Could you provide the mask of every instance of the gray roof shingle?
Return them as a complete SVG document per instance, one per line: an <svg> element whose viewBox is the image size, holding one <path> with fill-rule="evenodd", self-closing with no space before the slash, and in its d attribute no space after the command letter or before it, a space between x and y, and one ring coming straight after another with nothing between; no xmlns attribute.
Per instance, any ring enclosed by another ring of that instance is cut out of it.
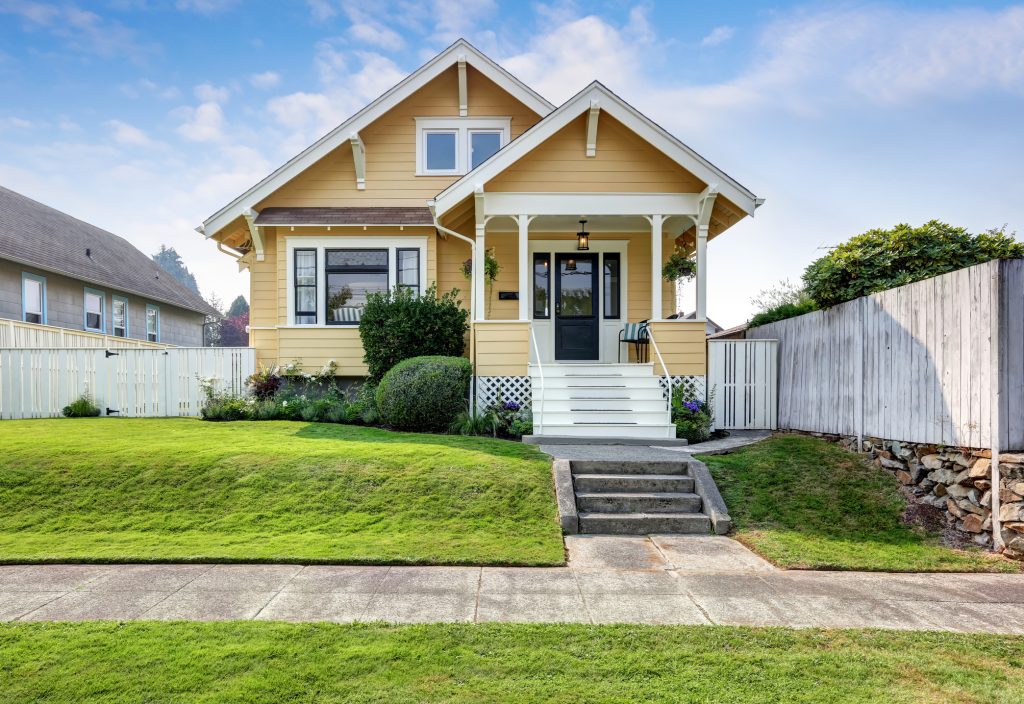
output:
<svg viewBox="0 0 1024 704"><path fill-rule="evenodd" d="M187 288L125 239L10 190L0 186L0 257L109 288L206 314L218 314L200 295Z"/></svg>
<svg viewBox="0 0 1024 704"><path fill-rule="evenodd" d="M257 225L407 225L434 225L429 208L423 207L268 207L260 211L255 221Z"/></svg>

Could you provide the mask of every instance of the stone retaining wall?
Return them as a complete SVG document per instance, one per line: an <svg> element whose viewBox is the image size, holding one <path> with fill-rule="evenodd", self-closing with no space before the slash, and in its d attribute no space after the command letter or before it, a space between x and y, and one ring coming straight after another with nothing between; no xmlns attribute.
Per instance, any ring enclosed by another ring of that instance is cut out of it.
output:
<svg viewBox="0 0 1024 704"><path fill-rule="evenodd" d="M977 545L992 548L991 491L991 451L911 443L867 437L860 449L878 466L891 471L918 501L944 510L948 525L972 536ZM1001 453L1000 458L1000 516L1005 556L1024 560L1024 453ZM851 451L857 450L857 437L809 433L814 436L837 442Z"/></svg>

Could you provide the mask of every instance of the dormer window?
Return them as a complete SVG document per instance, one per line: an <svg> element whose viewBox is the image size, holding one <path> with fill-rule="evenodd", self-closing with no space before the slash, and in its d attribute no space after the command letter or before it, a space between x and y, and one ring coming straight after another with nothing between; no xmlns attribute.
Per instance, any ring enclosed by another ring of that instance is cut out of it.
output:
<svg viewBox="0 0 1024 704"><path fill-rule="evenodd" d="M476 168L508 143L510 131L510 118L417 118L417 153L416 174L458 176Z"/></svg>

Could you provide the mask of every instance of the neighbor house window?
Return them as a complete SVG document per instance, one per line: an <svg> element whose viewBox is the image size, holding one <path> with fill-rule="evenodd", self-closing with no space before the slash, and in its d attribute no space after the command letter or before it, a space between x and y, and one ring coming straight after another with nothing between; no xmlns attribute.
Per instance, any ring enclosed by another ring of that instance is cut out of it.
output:
<svg viewBox="0 0 1024 704"><path fill-rule="evenodd" d="M295 324L300 325L316 324L317 318L316 290L317 286L317 251L313 249L295 249L294 254L294 290Z"/></svg>
<svg viewBox="0 0 1024 704"><path fill-rule="evenodd" d="M534 277L534 283L533 312L534 318L545 319L550 317L550 287L551 283L550 270L550 254L535 254L533 259Z"/></svg>
<svg viewBox="0 0 1024 704"><path fill-rule="evenodd" d="M620 255L616 253L605 253L603 257L603 273L604 319L618 319L620 315Z"/></svg>
<svg viewBox="0 0 1024 704"><path fill-rule="evenodd" d="M105 332L104 317L104 309L105 297L103 292L86 288L84 294L84 326L86 330L98 332Z"/></svg>
<svg viewBox="0 0 1024 704"><path fill-rule="evenodd" d="M151 342L160 342L160 311L158 306L152 305L146 305L146 326L147 340Z"/></svg>
<svg viewBox="0 0 1024 704"><path fill-rule="evenodd" d="M23 309L23 321L31 323L46 324L46 281L44 277L27 273L22 274L23 289L22 293Z"/></svg>
<svg viewBox="0 0 1024 704"><path fill-rule="evenodd" d="M112 299L112 335L119 337L128 337L128 302L126 298L115 295Z"/></svg>
<svg viewBox="0 0 1024 704"><path fill-rule="evenodd" d="M417 150L416 173L420 175L462 175L477 167L501 149L510 140L510 118L417 118Z"/></svg>
<svg viewBox="0 0 1024 704"><path fill-rule="evenodd" d="M369 293L386 292L389 288L389 249L326 249L325 254L326 318L328 324L358 324Z"/></svg>
<svg viewBox="0 0 1024 704"><path fill-rule="evenodd" d="M420 291L420 250L416 248L403 249L397 249L397 260L396 264L397 272L396 280L399 287L412 289L417 295Z"/></svg>

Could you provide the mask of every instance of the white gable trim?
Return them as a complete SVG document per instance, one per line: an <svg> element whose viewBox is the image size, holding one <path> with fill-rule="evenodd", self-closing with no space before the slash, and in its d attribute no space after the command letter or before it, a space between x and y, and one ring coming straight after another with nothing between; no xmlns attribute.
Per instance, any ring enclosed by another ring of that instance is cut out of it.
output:
<svg viewBox="0 0 1024 704"><path fill-rule="evenodd" d="M544 116L553 110L554 106L463 39L460 39L381 96L293 158L206 220L200 230L208 239L240 216L245 211L264 199L299 175L313 164L349 140L352 133L357 133L462 59L489 79L497 84L539 115Z"/></svg>
<svg viewBox="0 0 1024 704"><path fill-rule="evenodd" d="M552 112L476 169L441 192L435 199L437 215L442 214L485 185L490 180L539 146L547 139L595 105L625 125L677 163L711 186L751 216L763 201L711 163L620 98L600 83L596 81Z"/></svg>

